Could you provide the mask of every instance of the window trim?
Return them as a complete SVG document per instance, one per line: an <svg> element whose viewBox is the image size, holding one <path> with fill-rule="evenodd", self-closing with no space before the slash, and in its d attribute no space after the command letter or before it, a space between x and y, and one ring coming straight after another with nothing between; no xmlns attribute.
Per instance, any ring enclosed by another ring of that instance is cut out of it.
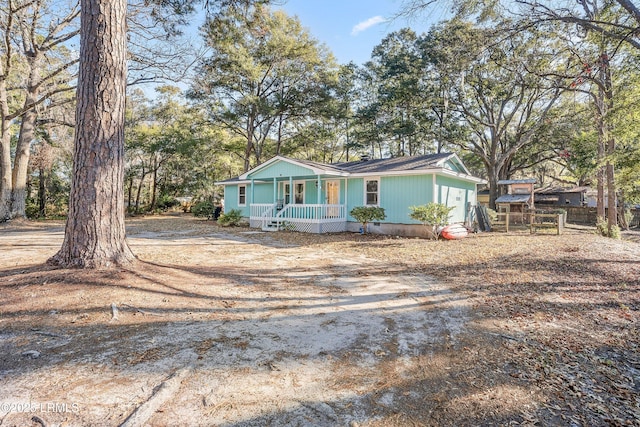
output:
<svg viewBox="0 0 640 427"><path fill-rule="evenodd" d="M238 185L238 204L239 208L240 206L244 207L246 206L247 192L247 186L245 185ZM244 203L241 203L241 199L242 195L244 198ZM244 188L244 194L241 194L241 188Z"/></svg>
<svg viewBox="0 0 640 427"><path fill-rule="evenodd" d="M369 177L363 178L363 205L366 206L380 206L380 200L381 180L379 176L375 176L377 177ZM376 181L377 183L377 203L375 204L368 204L367 201L367 196L369 193L367 190L367 183L370 181Z"/></svg>

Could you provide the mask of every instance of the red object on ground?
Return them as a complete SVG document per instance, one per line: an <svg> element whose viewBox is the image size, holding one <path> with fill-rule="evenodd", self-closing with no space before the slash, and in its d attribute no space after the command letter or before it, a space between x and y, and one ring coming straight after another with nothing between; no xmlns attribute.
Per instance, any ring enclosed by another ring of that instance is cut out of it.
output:
<svg viewBox="0 0 640 427"><path fill-rule="evenodd" d="M447 226L442 230L441 235L444 239L450 240L454 240L461 239L467 237L468 233L467 228L460 224L452 224Z"/></svg>

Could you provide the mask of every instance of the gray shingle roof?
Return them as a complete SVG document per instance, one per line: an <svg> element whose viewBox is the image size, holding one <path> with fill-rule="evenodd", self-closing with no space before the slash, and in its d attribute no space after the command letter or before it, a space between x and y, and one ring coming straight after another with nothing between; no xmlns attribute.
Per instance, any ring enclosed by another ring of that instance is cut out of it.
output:
<svg viewBox="0 0 640 427"><path fill-rule="evenodd" d="M436 166L438 162L451 156L451 153L441 153L439 154L432 154L420 156L407 156L384 159L376 159L332 164L329 166L337 167L344 171L352 173L372 173L398 171L417 170L425 169Z"/></svg>

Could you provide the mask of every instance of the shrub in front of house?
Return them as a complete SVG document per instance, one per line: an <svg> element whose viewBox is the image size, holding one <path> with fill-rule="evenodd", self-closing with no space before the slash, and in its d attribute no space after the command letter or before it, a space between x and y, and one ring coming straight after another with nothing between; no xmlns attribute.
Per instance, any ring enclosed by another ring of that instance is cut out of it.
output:
<svg viewBox="0 0 640 427"><path fill-rule="evenodd" d="M217 221L218 224L222 226L235 226L239 225L242 220L242 211L238 209L233 209L225 213L221 214Z"/></svg>
<svg viewBox="0 0 640 427"><path fill-rule="evenodd" d="M451 211L455 209L454 207L448 207L443 204L431 202L425 205L415 206L411 206L409 216L413 219L419 221L425 225L434 239L438 239L440 234L441 228L447 225L449 220Z"/></svg>
<svg viewBox="0 0 640 427"><path fill-rule="evenodd" d="M352 217L362 224L362 230L365 235L367 231L367 223L375 221L381 221L386 218L386 214L384 208L379 207L375 206L361 206L357 207L354 207L349 213Z"/></svg>

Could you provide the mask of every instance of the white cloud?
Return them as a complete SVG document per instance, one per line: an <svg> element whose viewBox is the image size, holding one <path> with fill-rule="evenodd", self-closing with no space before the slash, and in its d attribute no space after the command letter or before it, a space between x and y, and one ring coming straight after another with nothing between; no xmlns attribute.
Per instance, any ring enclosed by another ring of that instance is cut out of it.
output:
<svg viewBox="0 0 640 427"><path fill-rule="evenodd" d="M350 35L354 36L361 32L366 30L371 27L383 22L386 22L386 19L379 15L370 18L365 21L361 22L354 26Z"/></svg>

